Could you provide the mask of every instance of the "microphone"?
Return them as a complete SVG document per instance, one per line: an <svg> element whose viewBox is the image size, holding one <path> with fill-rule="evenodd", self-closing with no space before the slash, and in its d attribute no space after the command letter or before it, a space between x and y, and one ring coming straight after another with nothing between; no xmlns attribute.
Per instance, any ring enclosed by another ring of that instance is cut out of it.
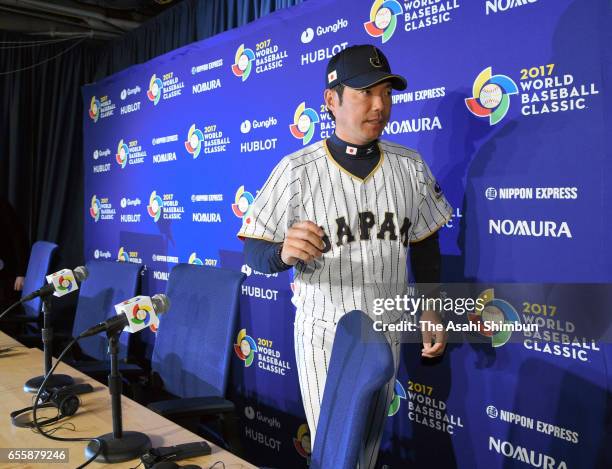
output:
<svg viewBox="0 0 612 469"><path fill-rule="evenodd" d="M57 297L60 297L72 292L78 290L80 284L88 277L89 273L85 266L78 266L73 271L69 269L63 269L55 273L46 276L48 284L33 292L21 298L20 303L26 302L38 297L45 297L52 294Z"/></svg>
<svg viewBox="0 0 612 469"><path fill-rule="evenodd" d="M135 333L148 327L154 332L156 332L159 324L159 316L167 312L170 308L170 302L168 298L165 294L157 294L151 297L145 296L138 296L125 301L114 306L117 315L88 329L79 335L79 339L92 336L102 332L106 332L110 334L117 332L123 329L131 333Z"/></svg>

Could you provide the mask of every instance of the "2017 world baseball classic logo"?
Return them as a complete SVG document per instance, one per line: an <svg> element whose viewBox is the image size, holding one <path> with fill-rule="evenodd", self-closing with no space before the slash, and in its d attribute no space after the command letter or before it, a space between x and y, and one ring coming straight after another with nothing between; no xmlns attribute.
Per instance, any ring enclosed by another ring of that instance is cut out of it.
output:
<svg viewBox="0 0 612 469"><path fill-rule="evenodd" d="M245 48L244 44L241 44L238 48L235 55L235 60L231 67L232 71L234 75L241 78L243 82L249 78L252 68L252 63L255 59L255 55L253 51L249 48Z"/></svg>
<svg viewBox="0 0 612 469"><path fill-rule="evenodd" d="M316 125L319 121L319 117L313 108L306 108L306 103L302 101L295 110L293 124L289 125L291 134L297 139L301 139L303 144L306 145L311 141L314 134Z"/></svg>
<svg viewBox="0 0 612 469"><path fill-rule="evenodd" d="M204 264L200 258L199 259L196 252L193 252L189 257L188 262L189 264L196 265L204 265Z"/></svg>
<svg viewBox="0 0 612 469"><path fill-rule="evenodd" d="M244 186L240 186L236 192L235 197L235 201L232 205L232 210L235 216L239 218L242 218L245 223L250 224L251 220L250 213L251 206L254 200L252 193L245 190Z"/></svg>
<svg viewBox="0 0 612 469"><path fill-rule="evenodd" d="M105 220L110 221L114 219L116 213L116 209L114 209L108 197L102 197L98 198L97 195L93 195L90 204L89 213L92 219L96 222L100 220Z"/></svg>
<svg viewBox="0 0 612 469"><path fill-rule="evenodd" d="M96 196L97 195L93 195L91 200L90 209L89 211L90 215L94 220L96 222L99 220L100 216L100 203Z"/></svg>
<svg viewBox="0 0 612 469"><path fill-rule="evenodd" d="M371 7L370 14L370 21L364 23L365 31L371 36L376 38L381 37L382 43L386 43L394 34L397 26L397 16L403 13L402 7L399 2L392 0L375 0Z"/></svg>
<svg viewBox="0 0 612 469"><path fill-rule="evenodd" d="M96 96L92 96L90 102L90 106L88 112L90 119L95 123L101 118L103 119L114 115L115 105L112 101L108 96L102 96L98 99Z"/></svg>
<svg viewBox="0 0 612 469"><path fill-rule="evenodd" d="M145 159L147 156L147 151L143 149L138 140L133 140L125 142L122 138L118 143L115 158L122 170L128 165L135 165L144 163Z"/></svg>
<svg viewBox="0 0 612 469"><path fill-rule="evenodd" d="M310 460L312 451L311 446L311 440L310 431L308 425L305 423L299 426L295 436L293 440L294 447L298 454L307 460L307 464L310 464Z"/></svg>
<svg viewBox="0 0 612 469"><path fill-rule="evenodd" d="M149 82L149 87L147 91L147 97L156 107L160 100L160 99L167 100L181 95L184 87L184 82L173 72L164 73L160 79L156 74L152 75Z"/></svg>
<svg viewBox="0 0 612 469"><path fill-rule="evenodd" d="M435 387L426 383L409 380L406 387L405 399L407 402L407 412L409 420L415 423L449 435L453 435L458 431L464 428L463 420L462 416L449 410L446 401L435 397Z"/></svg>
<svg viewBox="0 0 612 469"><path fill-rule="evenodd" d="M405 390L400 381L396 379L394 387L394 395L392 401L388 410L388 416L392 416L396 414L399 410L401 405L401 401L406 399L407 395Z"/></svg>
<svg viewBox="0 0 612 469"><path fill-rule="evenodd" d="M155 191L153 191L150 196L147 208L147 212L154 222L158 222L161 218L165 220L181 220L185 211L184 207L177 198L174 193L167 193L159 194Z"/></svg>
<svg viewBox="0 0 612 469"><path fill-rule="evenodd" d="M160 99L163 86L162 82L154 73L150 79L149 87L147 91L147 98L155 105L157 105Z"/></svg>
<svg viewBox="0 0 612 469"><path fill-rule="evenodd" d="M564 70L559 72L561 66L557 64L545 64L521 68L514 79L507 75L501 74L492 75L492 67L487 67L478 74L473 84L472 97L466 98L466 106L475 116L489 119L490 125L494 125L502 121L507 114L516 94L520 99L520 114L524 117L543 117L547 114L562 112L584 111L589 109L589 103L599 95L599 85L596 81L577 82L573 73Z"/></svg>
<svg viewBox="0 0 612 469"><path fill-rule="evenodd" d="M500 324L520 324L520 319L518 314L514 307L506 301L495 297L494 289L486 289L477 297L481 300L482 308L476 307L473 313L468 313L468 317L469 321L480 326L479 335L490 338L493 347L500 347L508 342L512 334L512 330L509 328L495 331L491 329L487 329L483 327L484 322L490 322Z"/></svg>
<svg viewBox="0 0 612 469"><path fill-rule="evenodd" d="M100 112L100 103L98 99L94 96L92 96L90 103L89 113L89 117L94 121L94 123L98 121L99 116Z"/></svg>
<svg viewBox="0 0 612 469"><path fill-rule="evenodd" d="M494 125L501 121L506 115L510 106L510 95L518 94L518 89L516 84L512 79L505 75L492 75L492 67L488 67L479 73L473 84L473 97L465 99L466 105L473 114L479 117L488 117L490 125Z"/></svg>
<svg viewBox="0 0 612 469"><path fill-rule="evenodd" d="M284 61L288 56L287 50L280 48L278 44L274 44L271 39L266 39L256 43L254 48L245 47L245 44L240 44L236 51L234 61L231 67L233 74L244 82L250 77L253 71L258 74L282 68L284 65Z"/></svg>
<svg viewBox="0 0 612 469"><path fill-rule="evenodd" d="M192 155L193 159L196 159L199 155L202 147L202 143L204 139L204 136L201 130L197 128L195 124L192 124L188 132L187 136L187 140L184 142L187 152Z"/></svg>
<svg viewBox="0 0 612 469"><path fill-rule="evenodd" d="M126 167L129 155L129 150L128 146L124 142L122 138L119 142L117 147L116 160L122 169Z"/></svg>
<svg viewBox="0 0 612 469"><path fill-rule="evenodd" d="M460 9L459 0L404 0L400 3L396 0L375 0L372 4L369 11L369 21L364 21L364 30L371 37L380 38L383 43L389 42L396 32L403 29L404 33L408 33L444 24L451 21L455 10ZM400 24L404 25L400 28L396 28Z"/></svg>
<svg viewBox="0 0 612 469"><path fill-rule="evenodd" d="M241 329L238 334L234 346L234 350L239 359L244 362L245 367L249 367L252 365L254 358L256 352L257 354L257 346L253 338L246 334L246 329Z"/></svg>
<svg viewBox="0 0 612 469"><path fill-rule="evenodd" d="M130 251L122 246L118 249L117 260L119 262L127 262L137 264L142 264L143 262L139 255L138 251Z"/></svg>
<svg viewBox="0 0 612 469"><path fill-rule="evenodd" d="M234 350L238 358L244 362L245 367L249 367L255 362L259 370L278 375L285 376L291 369L289 362L282 359L282 355L277 349L273 348L274 341L270 339L259 337L254 338L248 335L246 329L241 329L238 333L234 346Z"/></svg>
<svg viewBox="0 0 612 469"><path fill-rule="evenodd" d="M147 208L147 212L152 219L156 222L160 219L164 204L160 196L158 196L156 191L153 191L150 196L149 201Z"/></svg>

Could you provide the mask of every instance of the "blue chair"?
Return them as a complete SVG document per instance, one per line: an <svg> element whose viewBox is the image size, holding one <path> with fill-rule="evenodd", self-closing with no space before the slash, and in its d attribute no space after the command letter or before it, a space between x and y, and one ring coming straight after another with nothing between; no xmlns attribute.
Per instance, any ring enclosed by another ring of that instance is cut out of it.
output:
<svg viewBox="0 0 612 469"><path fill-rule="evenodd" d="M203 416L217 415L234 412L234 404L225 399L233 340L239 308L241 285L246 277L243 273L221 268L183 264L178 264L171 270L166 292L171 304L169 312L161 318L154 346L151 365L154 372L161 380L164 390L180 399L165 400L151 403L148 408L174 421L199 419Z"/></svg>
<svg viewBox="0 0 612 469"><path fill-rule="evenodd" d="M366 437L368 414L378 393L394 374L394 364L390 346L381 332L374 331L372 320L360 311L353 311L343 316L338 323L326 380L311 462L310 469L353 469L357 466L360 450Z"/></svg>
<svg viewBox="0 0 612 469"><path fill-rule="evenodd" d="M116 314L113 305L138 295L141 266L136 264L120 262L102 261L89 261L86 265L89 273L88 277L80 286L78 302L73 325L72 337L76 337L85 330L94 325L99 323ZM69 361L69 363L85 373L92 375L107 374L109 369L107 350L108 339L103 332L98 335L82 339L78 342L80 350L90 360ZM120 338L119 360L125 362L127 358L130 334L123 333ZM120 369L122 373L132 369L142 374L142 370L138 366L121 363Z"/></svg>
<svg viewBox="0 0 612 469"><path fill-rule="evenodd" d="M57 244L45 241L38 241L33 244L30 255L22 293L22 297L26 296L46 284L46 276L49 272L49 267L53 256L58 247ZM41 298L36 298L23 304L23 308L26 316L37 320L41 312Z"/></svg>
<svg viewBox="0 0 612 469"><path fill-rule="evenodd" d="M21 295L22 298L46 284L46 276L49 272L49 267L52 259L58 247L57 244L45 241L38 241L33 244L24 281L24 286ZM22 312L10 315L2 320L3 323L15 324L19 324L19 332L16 332L18 340L29 346L33 346L41 344L41 336L42 318L41 309L42 303L40 298L36 298L22 304Z"/></svg>

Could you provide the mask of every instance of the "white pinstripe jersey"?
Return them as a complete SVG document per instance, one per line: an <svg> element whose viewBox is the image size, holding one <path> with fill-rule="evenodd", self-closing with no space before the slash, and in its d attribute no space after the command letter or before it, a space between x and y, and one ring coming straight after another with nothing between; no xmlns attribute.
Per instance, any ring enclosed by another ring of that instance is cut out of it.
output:
<svg viewBox="0 0 612 469"><path fill-rule="evenodd" d="M407 260L409 243L426 238L450 219L452 210L426 164L416 151L384 141L379 142L381 157L379 163L364 180L349 173L335 161L323 139L286 156L277 164L252 204L250 223L244 222L237 236L256 238L278 243L283 242L287 231L295 222L307 220L314 222L324 230L326 247L323 256L308 263L300 262L295 266L293 302L297 309L297 314L313 321L320 320L336 323L343 314L355 309L371 314L373 298L390 298L405 294L407 285Z"/></svg>

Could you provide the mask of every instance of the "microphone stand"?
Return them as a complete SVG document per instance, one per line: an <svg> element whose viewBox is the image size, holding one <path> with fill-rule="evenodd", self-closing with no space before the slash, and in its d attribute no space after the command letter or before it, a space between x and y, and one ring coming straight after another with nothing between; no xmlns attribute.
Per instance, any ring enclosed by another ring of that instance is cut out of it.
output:
<svg viewBox="0 0 612 469"><path fill-rule="evenodd" d="M149 437L143 433L132 431L123 431L122 422L121 402L122 380L118 368L119 336L122 330L117 331L109 331L107 335L109 340L109 349L111 364L111 370L108 376L108 386L111 397L113 432L97 437L103 441L102 449L95 460L99 462L116 463L134 459L147 452L152 446ZM93 457L98 451L98 441L91 441L85 450L85 454L88 459Z"/></svg>
<svg viewBox="0 0 612 469"><path fill-rule="evenodd" d="M24 392L36 393L42 383L44 378L49 372L52 365L53 335L51 305L51 301L50 296L44 296L42 299L43 323L43 327L41 331L44 353L44 375L35 377L28 380L24 385ZM62 374L54 374L47 379L46 388L57 388L67 386L74 384L74 379L68 375Z"/></svg>

